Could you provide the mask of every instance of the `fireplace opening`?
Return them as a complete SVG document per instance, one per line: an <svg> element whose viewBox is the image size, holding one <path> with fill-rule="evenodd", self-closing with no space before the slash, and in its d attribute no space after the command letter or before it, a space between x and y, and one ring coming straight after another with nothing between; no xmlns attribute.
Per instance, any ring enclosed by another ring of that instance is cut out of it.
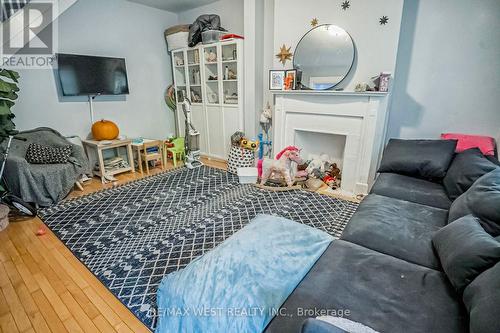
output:
<svg viewBox="0 0 500 333"><path fill-rule="evenodd" d="M294 135L294 145L302 149L301 154L304 160L308 161L307 171L310 178L317 178L323 181L333 189L339 188L341 181L341 173L343 169L343 165L346 142L346 136L338 134L306 130L300 130L296 129Z"/></svg>

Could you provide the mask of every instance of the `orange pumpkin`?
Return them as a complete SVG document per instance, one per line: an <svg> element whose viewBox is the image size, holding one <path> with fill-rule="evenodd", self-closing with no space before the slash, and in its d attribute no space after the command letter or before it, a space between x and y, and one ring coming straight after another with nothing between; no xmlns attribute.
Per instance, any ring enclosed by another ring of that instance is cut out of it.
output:
<svg viewBox="0 0 500 333"><path fill-rule="evenodd" d="M102 119L103 120L98 121L93 124L91 129L93 137L96 140L113 140L117 138L119 134L119 130L116 124L111 121Z"/></svg>

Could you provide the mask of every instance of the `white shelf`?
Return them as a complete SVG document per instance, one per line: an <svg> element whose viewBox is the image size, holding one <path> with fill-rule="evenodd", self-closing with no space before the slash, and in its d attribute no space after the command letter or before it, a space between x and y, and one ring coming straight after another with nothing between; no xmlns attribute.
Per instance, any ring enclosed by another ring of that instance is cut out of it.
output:
<svg viewBox="0 0 500 333"><path fill-rule="evenodd" d="M270 93L277 95L327 95L350 96L361 96L380 97L384 97L388 95L388 92L369 91L363 92L346 91L326 90L271 90Z"/></svg>
<svg viewBox="0 0 500 333"><path fill-rule="evenodd" d="M223 60L222 63L237 63L237 60Z"/></svg>
<svg viewBox="0 0 500 333"><path fill-rule="evenodd" d="M226 79L222 81L226 82L236 82L239 80L237 79Z"/></svg>

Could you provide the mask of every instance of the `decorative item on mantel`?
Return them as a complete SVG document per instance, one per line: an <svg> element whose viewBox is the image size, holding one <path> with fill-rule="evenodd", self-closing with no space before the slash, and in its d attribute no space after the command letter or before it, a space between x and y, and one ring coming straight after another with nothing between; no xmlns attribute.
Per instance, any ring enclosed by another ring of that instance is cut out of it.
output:
<svg viewBox="0 0 500 333"><path fill-rule="evenodd" d="M381 72L380 74L371 78L376 86L372 89L375 91L384 92L388 92L389 90L389 85L391 76L391 72Z"/></svg>
<svg viewBox="0 0 500 333"><path fill-rule="evenodd" d="M292 47L288 47L288 49L284 43L280 49L280 51L276 56L283 65L284 66L286 65L286 61L292 59L292 55L294 55L290 52L291 48Z"/></svg>
<svg viewBox="0 0 500 333"><path fill-rule="evenodd" d="M296 78L297 74L296 70L287 70L285 73L284 91L285 90L295 90L296 88Z"/></svg>
<svg viewBox="0 0 500 333"><path fill-rule="evenodd" d="M368 83L362 82L364 83L357 83L354 89L355 92L359 92L374 91L375 89L371 87L370 87Z"/></svg>
<svg viewBox="0 0 500 333"><path fill-rule="evenodd" d="M285 77L285 71L283 70L270 70L269 79L269 90L283 90Z"/></svg>

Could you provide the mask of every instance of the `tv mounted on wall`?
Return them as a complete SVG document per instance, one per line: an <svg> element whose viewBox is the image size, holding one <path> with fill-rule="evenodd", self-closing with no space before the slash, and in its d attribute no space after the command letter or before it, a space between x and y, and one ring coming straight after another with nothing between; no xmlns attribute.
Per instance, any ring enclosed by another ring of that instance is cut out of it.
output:
<svg viewBox="0 0 500 333"><path fill-rule="evenodd" d="M60 80L63 96L80 96L84 95L88 96L103 95L120 95L129 94L129 91L125 59L121 58L116 58L95 56L68 54L57 54L58 74Z"/></svg>

